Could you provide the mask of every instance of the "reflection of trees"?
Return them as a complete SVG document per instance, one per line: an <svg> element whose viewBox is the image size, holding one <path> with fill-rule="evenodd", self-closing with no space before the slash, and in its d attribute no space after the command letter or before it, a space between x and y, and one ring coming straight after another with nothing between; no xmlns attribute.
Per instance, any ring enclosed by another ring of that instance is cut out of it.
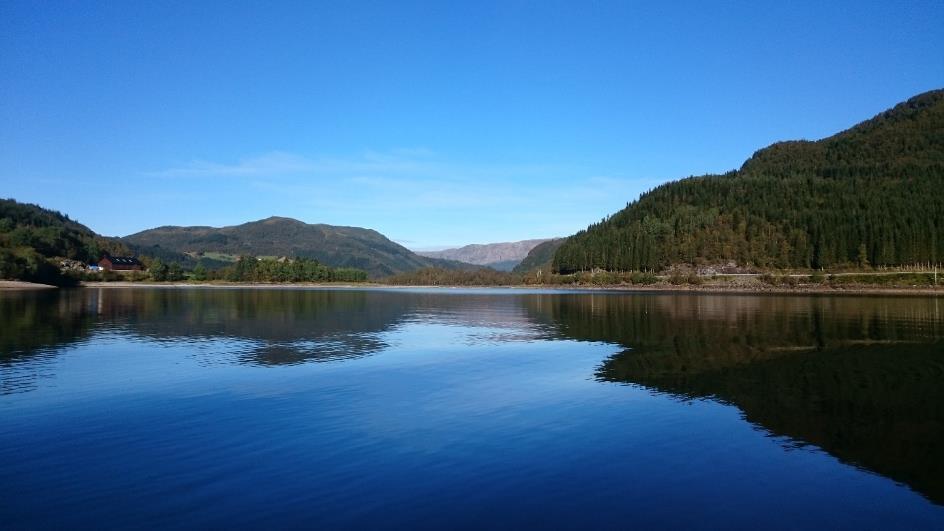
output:
<svg viewBox="0 0 944 531"><path fill-rule="evenodd" d="M774 433L819 446L839 458L902 481L942 504L944 497L944 302L922 298L792 297L585 294L496 296L377 290L159 289L88 289L39 293L4 293L0 300L0 393L28 391L44 370L46 358L99 329L157 341L192 345L200 361L272 366L368 356L388 348L386 331L415 322L467 328L460 340L477 343L556 337L621 344L627 350L605 361L596 373L600 381L631 382L682 397L712 397L738 406L748 420Z"/></svg>
<svg viewBox="0 0 944 531"><path fill-rule="evenodd" d="M78 290L43 290L0 293L0 394L20 393L35 389L37 380L50 375L49 361L56 356L61 348L81 340L89 335L95 322L94 312L90 311Z"/></svg>
<svg viewBox="0 0 944 531"><path fill-rule="evenodd" d="M45 373L45 360L55 355L58 349L87 337L95 321L94 313L87 307L86 302L77 290L45 290L41 291L8 292L0 294L0 395L34 389L36 379ZM14 373L13 367L19 368Z"/></svg>
<svg viewBox="0 0 944 531"><path fill-rule="evenodd" d="M77 290L43 290L3 293L0 297L0 364L12 363L40 350L52 349L78 340L87 336L94 321L94 316Z"/></svg>
<svg viewBox="0 0 944 531"><path fill-rule="evenodd" d="M233 359L210 359L206 360L263 365L281 365L344 359L368 355L387 347L386 343L377 335L400 321L409 309L408 302L380 292L350 291L263 289L146 289L106 290L91 293L100 300L101 318L114 326L155 341L198 342L205 340L231 340L239 346Z"/></svg>
<svg viewBox="0 0 944 531"><path fill-rule="evenodd" d="M105 288L39 293L5 294L0 300L4 318L0 362L12 363L18 359L31 356L43 349L51 351L86 336L94 329L123 332L158 342L179 342L203 346L205 341L230 341L237 349L195 349L204 362L279 365L346 359L372 354L388 347L380 335L400 323L416 320L427 323L516 331L526 328L527 316L517 297L468 295L442 293L366 290L216 289L115 289Z"/></svg>
<svg viewBox="0 0 944 531"><path fill-rule="evenodd" d="M738 406L748 420L778 435L817 445L842 460L856 464L908 484L938 503L944 503L944 330L938 301L930 299L698 296L604 296L564 297L542 301L538 319L551 317L561 334L575 339L616 342L628 349L604 362L597 374L599 380L639 384L684 398L711 397Z"/></svg>

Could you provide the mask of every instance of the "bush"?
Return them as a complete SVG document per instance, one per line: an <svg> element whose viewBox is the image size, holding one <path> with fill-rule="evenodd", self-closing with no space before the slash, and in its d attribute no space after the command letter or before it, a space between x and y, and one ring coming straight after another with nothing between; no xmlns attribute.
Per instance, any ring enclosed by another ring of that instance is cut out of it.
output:
<svg viewBox="0 0 944 531"><path fill-rule="evenodd" d="M152 263L148 270L148 272L152 280L160 282L168 280L168 277L170 268L159 259L155 259Z"/></svg>
<svg viewBox="0 0 944 531"><path fill-rule="evenodd" d="M397 285L428 286L500 286L520 284L521 280L519 276L513 273L501 272L490 269L458 270L449 270L432 267L417 270L388 277L385 281L390 284Z"/></svg>
<svg viewBox="0 0 944 531"><path fill-rule="evenodd" d="M203 281L207 280L207 271L206 267L202 264L198 264L193 271L193 279L197 281Z"/></svg>
<svg viewBox="0 0 944 531"><path fill-rule="evenodd" d="M695 273L686 273L675 271L668 278L669 283L673 285L699 285L703 283L703 279Z"/></svg>
<svg viewBox="0 0 944 531"><path fill-rule="evenodd" d="M630 274L629 279L631 284L649 285L658 282L658 277L652 272L635 271Z"/></svg>
<svg viewBox="0 0 944 531"><path fill-rule="evenodd" d="M170 264L167 271L166 280L173 282L181 281L185 278L181 266L175 262Z"/></svg>
<svg viewBox="0 0 944 531"><path fill-rule="evenodd" d="M77 279L62 273L57 266L31 248L22 248L14 250L0 248L0 278L9 278L45 284L64 286L68 286L77 284Z"/></svg>

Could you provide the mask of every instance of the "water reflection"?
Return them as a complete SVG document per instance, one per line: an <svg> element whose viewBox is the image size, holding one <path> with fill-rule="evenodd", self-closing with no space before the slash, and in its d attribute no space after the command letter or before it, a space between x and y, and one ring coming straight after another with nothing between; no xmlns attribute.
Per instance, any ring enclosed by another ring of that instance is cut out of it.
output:
<svg viewBox="0 0 944 531"><path fill-rule="evenodd" d="M0 363L10 365L29 360L33 362L39 353L51 353L96 333L118 333L130 340L194 345L227 339L236 349L223 349L230 356L219 356L220 350L196 349L197 355L205 355L204 364L231 363L272 366L351 359L376 353L390 347L383 334L405 322L470 327L482 332L471 340L478 342L496 342L533 339L541 334L530 326L528 314L518 297L507 297L371 290L200 289L87 289L37 293L0 293Z"/></svg>
<svg viewBox="0 0 944 531"><path fill-rule="evenodd" d="M374 292L346 291L252 290L225 289L215 290L144 289L106 290L90 292L99 310L99 318L108 326L151 341L172 342L230 339L238 346L234 359L206 359L208 363L233 361L238 363L260 365L283 365L354 358L374 353L388 347L377 335L388 329L402 317L406 309L403 303Z"/></svg>
<svg viewBox="0 0 944 531"><path fill-rule="evenodd" d="M844 461L868 469L907 484L939 504L944 502L944 331L938 299L910 298L683 296L646 297L587 296L544 301L532 311L536 318L551 320L565 337L619 343L627 349L604 362L595 375L599 380L637 384L684 399L713 398L738 406L749 422L800 444L814 444Z"/></svg>
<svg viewBox="0 0 944 531"><path fill-rule="evenodd" d="M51 377L50 361L57 356L61 348L80 341L88 336L96 320L94 309L88 307L88 299L73 293L43 290L39 291L14 291L0 294L0 395L33 390L41 379ZM21 370L11 371L15 364Z"/></svg>
<svg viewBox="0 0 944 531"><path fill-rule="evenodd" d="M186 345L202 365L233 364L270 367L361 358L391 349L397 328L416 324L464 327L457 340L483 345L558 339L604 342L622 346L622 352L601 362L592 379L638 385L682 399L714 399L738 406L748 422L798 444L813 444L844 461L907 484L937 503L944 503L944 322L939 298L796 297L673 295L470 293L383 291L379 290L89 289L57 292L0 293L0 394L34 391L41 380L54 375L53 359L69 345L112 333L131 341Z"/></svg>

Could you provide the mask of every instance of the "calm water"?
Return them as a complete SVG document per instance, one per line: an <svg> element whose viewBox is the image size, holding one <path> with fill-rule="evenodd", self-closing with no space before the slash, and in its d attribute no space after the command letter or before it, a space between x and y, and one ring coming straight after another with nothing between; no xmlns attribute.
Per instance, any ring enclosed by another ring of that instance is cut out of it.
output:
<svg viewBox="0 0 944 531"><path fill-rule="evenodd" d="M944 528L944 300L933 298L801 297L529 292L493 290L384 291L376 290L89 289L48 293L0 293L0 528L304 527L309 528L626 528L630 527L773 528Z"/></svg>

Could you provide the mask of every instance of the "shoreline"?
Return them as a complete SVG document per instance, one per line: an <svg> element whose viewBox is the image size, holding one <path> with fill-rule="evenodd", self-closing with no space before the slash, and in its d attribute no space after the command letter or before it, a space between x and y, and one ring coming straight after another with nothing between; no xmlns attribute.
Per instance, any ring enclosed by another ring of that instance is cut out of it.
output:
<svg viewBox="0 0 944 531"><path fill-rule="evenodd" d="M18 291L25 290L38 290L57 289L57 286L32 282L15 280L0 280L0 290Z"/></svg>
<svg viewBox="0 0 944 531"><path fill-rule="evenodd" d="M810 295L818 294L837 295L921 295L944 296L944 286L934 287L892 287L852 286L838 287L809 285L789 287L762 285L667 285L663 284L591 286L565 285L479 285L475 286L453 285L397 285L374 282L356 283L320 283L198 282L157 283L153 282L82 282L79 287L86 288L153 288L174 289L197 288L230 289L234 288L245 289L437 289L446 290L469 289L544 290L583 292L588 291L613 292L642 292L730 294L787 294Z"/></svg>
<svg viewBox="0 0 944 531"><path fill-rule="evenodd" d="M372 289L395 290L424 289L453 290L467 289L528 290L549 290L566 292L687 293L721 294L834 295L889 295L944 296L944 285L936 287L905 287L847 286L837 287L822 285L774 286L763 284L714 284L692 285L687 284L611 285L533 285L529 284L505 285L401 285L376 282L354 283L275 283L253 282L141 282L120 281L107 282L80 282L77 288L100 288L123 289L143 288L154 289L307 289L316 290L345 289ZM24 291L58 289L58 286L13 280L0 280L0 291Z"/></svg>

